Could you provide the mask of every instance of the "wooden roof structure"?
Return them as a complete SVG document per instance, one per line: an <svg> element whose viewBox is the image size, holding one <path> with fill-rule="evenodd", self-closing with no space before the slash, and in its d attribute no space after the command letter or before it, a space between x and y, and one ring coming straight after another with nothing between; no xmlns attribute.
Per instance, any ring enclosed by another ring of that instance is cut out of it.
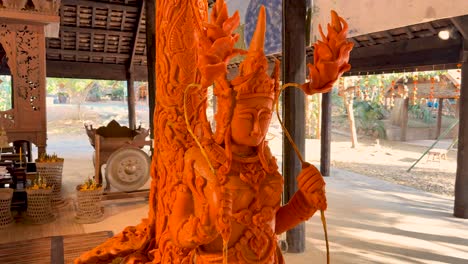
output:
<svg viewBox="0 0 468 264"><path fill-rule="evenodd" d="M438 98L447 99L458 98L460 95L460 91L448 76L444 74L435 79L434 83L433 98ZM390 91L390 87L386 90L385 96L388 97L394 96L395 97L400 97L399 94L404 94L405 86L406 86L408 95L414 94L414 88L415 86L412 77L406 78L402 77L396 80L393 93ZM416 85L417 89L416 96L418 98L429 98L431 94L431 90L432 84L430 78L419 78Z"/></svg>
<svg viewBox="0 0 468 264"><path fill-rule="evenodd" d="M144 1L138 0L62 0L60 11L60 25L59 38L50 38L46 39L47 76L52 77L87 78L121 80L127 80L126 71L130 66L134 66L135 80L147 80L146 35Z"/></svg>
<svg viewBox="0 0 468 264"><path fill-rule="evenodd" d="M446 18L398 28L351 37L347 39L354 43L354 48L351 53L350 62L352 69L345 75L359 75L367 73L411 72L416 71L454 69L461 60L460 51L468 26L468 15L450 18ZM451 37L447 40L443 40L438 37L438 33L443 30L450 30ZM267 57L272 66L275 59L281 60L282 53L269 54ZM240 63L236 62L229 65L230 75L233 76L237 74L237 70ZM307 47L307 63L313 63L313 47Z"/></svg>
<svg viewBox="0 0 468 264"><path fill-rule="evenodd" d="M134 67L133 71L135 80L147 80L146 18L145 14L144 1L138 0L62 0L62 6L60 10L60 38L47 38L46 44L47 52L47 76L52 77L87 78L122 80L127 80L126 71L130 66ZM462 43L462 35L467 33L461 31L468 20L468 16L448 18L348 38L356 45L351 54L352 70L346 75L354 75L366 72L382 72L445 69L453 68L460 60L460 50ZM442 40L437 36L438 32L445 29L450 30L453 37L448 40ZM228 65L230 77L236 75L239 62L235 62ZM313 47L308 47L307 52L307 62L313 62ZM271 63L276 59L281 60L281 53L267 55ZM210 6L216 1L209 0Z"/></svg>
<svg viewBox="0 0 468 264"><path fill-rule="evenodd" d="M127 80L126 72L129 67L133 67L134 80L147 80L147 59L145 1L139 0L62 0L60 12L60 26L58 38L47 38L46 42L47 54L47 76L52 77L85 78L120 80ZM215 0L208 0L209 4L213 4Z"/></svg>

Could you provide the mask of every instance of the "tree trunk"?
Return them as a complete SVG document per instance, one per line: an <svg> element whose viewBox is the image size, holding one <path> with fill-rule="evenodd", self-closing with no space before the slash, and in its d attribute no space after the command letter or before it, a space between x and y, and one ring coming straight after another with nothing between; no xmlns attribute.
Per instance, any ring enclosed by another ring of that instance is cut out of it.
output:
<svg viewBox="0 0 468 264"><path fill-rule="evenodd" d="M345 107L347 111L348 115L348 119L350 127L351 140L352 146L350 147L354 148L357 147L358 142L357 137L356 129L355 125L355 121L353 107L353 101L352 99L349 103L348 101L345 94L345 96L343 96Z"/></svg>
<svg viewBox="0 0 468 264"><path fill-rule="evenodd" d="M402 103L403 103L401 113L401 119L400 129L401 127L400 141L406 141L407 139L408 120L409 119L408 114L409 102L409 98L405 98L407 99L404 99Z"/></svg>

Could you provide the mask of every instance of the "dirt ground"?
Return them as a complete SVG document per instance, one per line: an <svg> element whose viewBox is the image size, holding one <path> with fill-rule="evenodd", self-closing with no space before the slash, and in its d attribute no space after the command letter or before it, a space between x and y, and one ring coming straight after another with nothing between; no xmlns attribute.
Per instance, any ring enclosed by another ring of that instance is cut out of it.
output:
<svg viewBox="0 0 468 264"><path fill-rule="evenodd" d="M331 160L334 167L412 187L433 193L449 196L453 196L456 170L456 150L451 150L448 154L447 160L428 161L427 156L423 157L419 163L410 172L406 171L421 155L431 143L430 141L423 142L428 146L415 145L411 142L403 142L382 140L377 144L375 140L360 138L358 148L351 148L350 137L336 131L332 135ZM94 104L87 104L82 106L81 121L76 115L76 106L68 105L58 105L48 104L48 124L49 138L53 137L56 141L62 135L67 139L74 134L83 138L84 130L83 123L92 123L96 127L106 124L113 119L117 119L122 125L127 125L127 110L124 102L120 103ZM279 125L274 119L267 138L270 142L270 147L279 161L282 152L280 139L281 130ZM319 165L320 159L320 140L314 139L306 139L306 160ZM147 104L138 104L137 109L137 124L142 123L143 127L148 127L147 112ZM442 143L446 145L450 145L450 140Z"/></svg>
<svg viewBox="0 0 468 264"><path fill-rule="evenodd" d="M352 148L348 137L335 133L332 135L331 158L332 162L331 166L361 174L378 178L395 183L412 187L429 192L449 196L454 196L454 188L456 168L456 150L452 150L448 152L447 160L428 159L427 155L423 157L417 165L409 172L406 172L416 160L427 150L427 146L416 145L412 142L404 142L380 140L379 145L373 140L360 138L358 148ZM312 161L319 162L320 158L319 152L314 150L321 148L319 140L308 140L307 148L309 151L307 158ZM440 142L449 145L451 140ZM428 145L433 141L424 141Z"/></svg>

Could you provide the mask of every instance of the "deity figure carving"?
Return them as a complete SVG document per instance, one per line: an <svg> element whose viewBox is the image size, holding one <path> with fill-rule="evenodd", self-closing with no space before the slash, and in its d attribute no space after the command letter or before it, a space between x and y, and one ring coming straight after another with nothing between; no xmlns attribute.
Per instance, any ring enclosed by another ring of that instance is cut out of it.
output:
<svg viewBox="0 0 468 264"><path fill-rule="evenodd" d="M286 205L281 205L283 179L265 138L281 88L279 82L279 64L277 60L272 74L268 75L268 62L263 51L266 19L265 8L261 8L256 29L248 51L234 49L234 44L239 37L233 33L239 23L239 16L237 12L230 18L224 1L218 0L212 10L210 22L194 23L188 21L187 16L178 16L178 19L187 19L179 25L199 25L194 41L198 46L198 51L188 50L186 55L168 56L168 47L161 45L157 48L168 62L172 60L180 64L174 70L172 63L161 63L158 79L170 80L158 95L159 103L155 120L158 131L156 143L168 149L159 149L152 166L155 170L152 186L158 192L151 195L149 220L144 220L137 227L129 227L97 248L82 255L75 263L107 263L118 257L124 258L120 263L189 263L206 264L211 263L282 264L284 260L277 244L277 236L313 216L317 210L326 210L325 183L319 171L312 165L305 163L297 178L299 189ZM329 92L334 81L350 68L348 61L352 44L346 41L347 26L343 19L332 13L332 24L328 26L328 33L314 48L314 65L309 65L311 82L301 85L306 94ZM218 108L215 115L216 127L213 133L206 117L206 90L213 82ZM174 42L176 30L164 30L171 24L164 20L159 29L165 39L179 51L193 43L190 35L183 35L188 41ZM240 64L239 75L231 80L227 79L227 67L230 58L238 54L245 55L245 60ZM193 76L189 64L194 62L183 58L191 57L195 53L198 72ZM201 84L196 90L187 80ZM191 1L194 7L205 1ZM177 74L184 75L184 79L173 79ZM172 6L162 12L174 11L176 7ZM186 27L177 29L184 32L189 31ZM202 11L197 19L206 17Z"/></svg>
<svg viewBox="0 0 468 264"><path fill-rule="evenodd" d="M266 18L264 6L260 11L256 30L245 59L240 65L240 74L232 80L226 79L226 63L233 54L246 52L233 49L233 45L238 38L231 32L240 23L237 14L228 18L226 6L223 1L218 1L213 11L211 21L199 37L200 45L198 66L202 73L202 88L214 82L219 107L216 116L216 130L214 135L200 138L200 145L192 147L185 153L183 178L175 185L176 195L168 226L175 244L183 248L194 248L196 263L284 263L281 253L277 246L276 236L311 217L318 210L325 210L327 206L324 189L325 183L319 171L307 162L297 178L299 189L286 205L281 206L281 196L283 188L283 178L278 172L277 164L268 147L265 137L271 120L273 109L280 93L278 61L271 77L267 73L268 63L263 51ZM330 61L333 56L332 48L323 53L324 46L319 46L319 50L326 57L330 63L317 63L311 72L315 78L313 83L303 85L308 93L328 91L342 72L348 69L347 58L341 61ZM349 56L349 49L345 55Z"/></svg>

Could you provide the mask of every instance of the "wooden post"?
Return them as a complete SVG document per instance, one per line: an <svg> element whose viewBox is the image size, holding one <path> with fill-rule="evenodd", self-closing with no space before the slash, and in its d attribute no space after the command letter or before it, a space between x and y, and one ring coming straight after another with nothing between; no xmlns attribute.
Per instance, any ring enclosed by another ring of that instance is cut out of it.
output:
<svg viewBox="0 0 468 264"><path fill-rule="evenodd" d="M318 107L317 111L317 116L316 131L315 129L316 135L315 139L319 139L321 138L322 114L321 108L322 104L322 94L316 94L317 98L317 107Z"/></svg>
<svg viewBox="0 0 468 264"><path fill-rule="evenodd" d="M100 135L96 133L95 136L94 140L95 150L95 164L94 162L95 168L95 179L96 183L98 183L102 184L102 181L100 175L101 171L100 160Z"/></svg>
<svg viewBox="0 0 468 264"><path fill-rule="evenodd" d="M331 101L331 92L322 95L322 115L321 138L321 146L320 167L320 171L323 176L330 176L330 161L331 139L331 112L332 108Z"/></svg>
<svg viewBox="0 0 468 264"><path fill-rule="evenodd" d="M437 124L436 139L440 136L441 132L442 123L443 105L443 98L439 98L438 107L438 113Z"/></svg>
<svg viewBox="0 0 468 264"><path fill-rule="evenodd" d="M283 72L283 83L295 82L296 83L304 83L306 71L306 49L305 28L307 0L283 0L283 41L282 45L283 51L283 58L282 62ZM297 89L287 89L283 95L283 118L285 125L302 155L304 156L305 142L305 98L303 92ZM298 175L302 168L301 164L292 147L287 138L283 135L283 171L285 182L284 198L285 202L289 201L297 190L296 176ZM301 253L305 251L305 225L302 223L287 232L286 237L288 245L288 252L295 253Z"/></svg>
<svg viewBox="0 0 468 264"><path fill-rule="evenodd" d="M135 103L135 98L134 81L133 76L130 72L128 75L127 82L127 99L128 107L129 127L131 129L135 129L136 127Z"/></svg>
<svg viewBox="0 0 468 264"><path fill-rule="evenodd" d="M403 103L401 112L401 116L400 121L401 119L400 128L401 128L400 135L400 141L406 141L407 139L408 118L409 99L410 98L405 98L402 103Z"/></svg>
<svg viewBox="0 0 468 264"><path fill-rule="evenodd" d="M457 158L457 167L455 189L454 216L462 218L468 218L468 152L465 152L465 144L468 143L468 39L464 39L462 54L461 80L460 99L459 136Z"/></svg>
<svg viewBox="0 0 468 264"><path fill-rule="evenodd" d="M146 39L147 59L148 81L148 93L149 115L150 137L152 139L154 139L154 114L156 98L156 63L156 39L155 34L156 30L155 25L155 15L156 11L155 2L157 0L146 0ZM151 151L151 155L153 155L153 143L150 147Z"/></svg>

